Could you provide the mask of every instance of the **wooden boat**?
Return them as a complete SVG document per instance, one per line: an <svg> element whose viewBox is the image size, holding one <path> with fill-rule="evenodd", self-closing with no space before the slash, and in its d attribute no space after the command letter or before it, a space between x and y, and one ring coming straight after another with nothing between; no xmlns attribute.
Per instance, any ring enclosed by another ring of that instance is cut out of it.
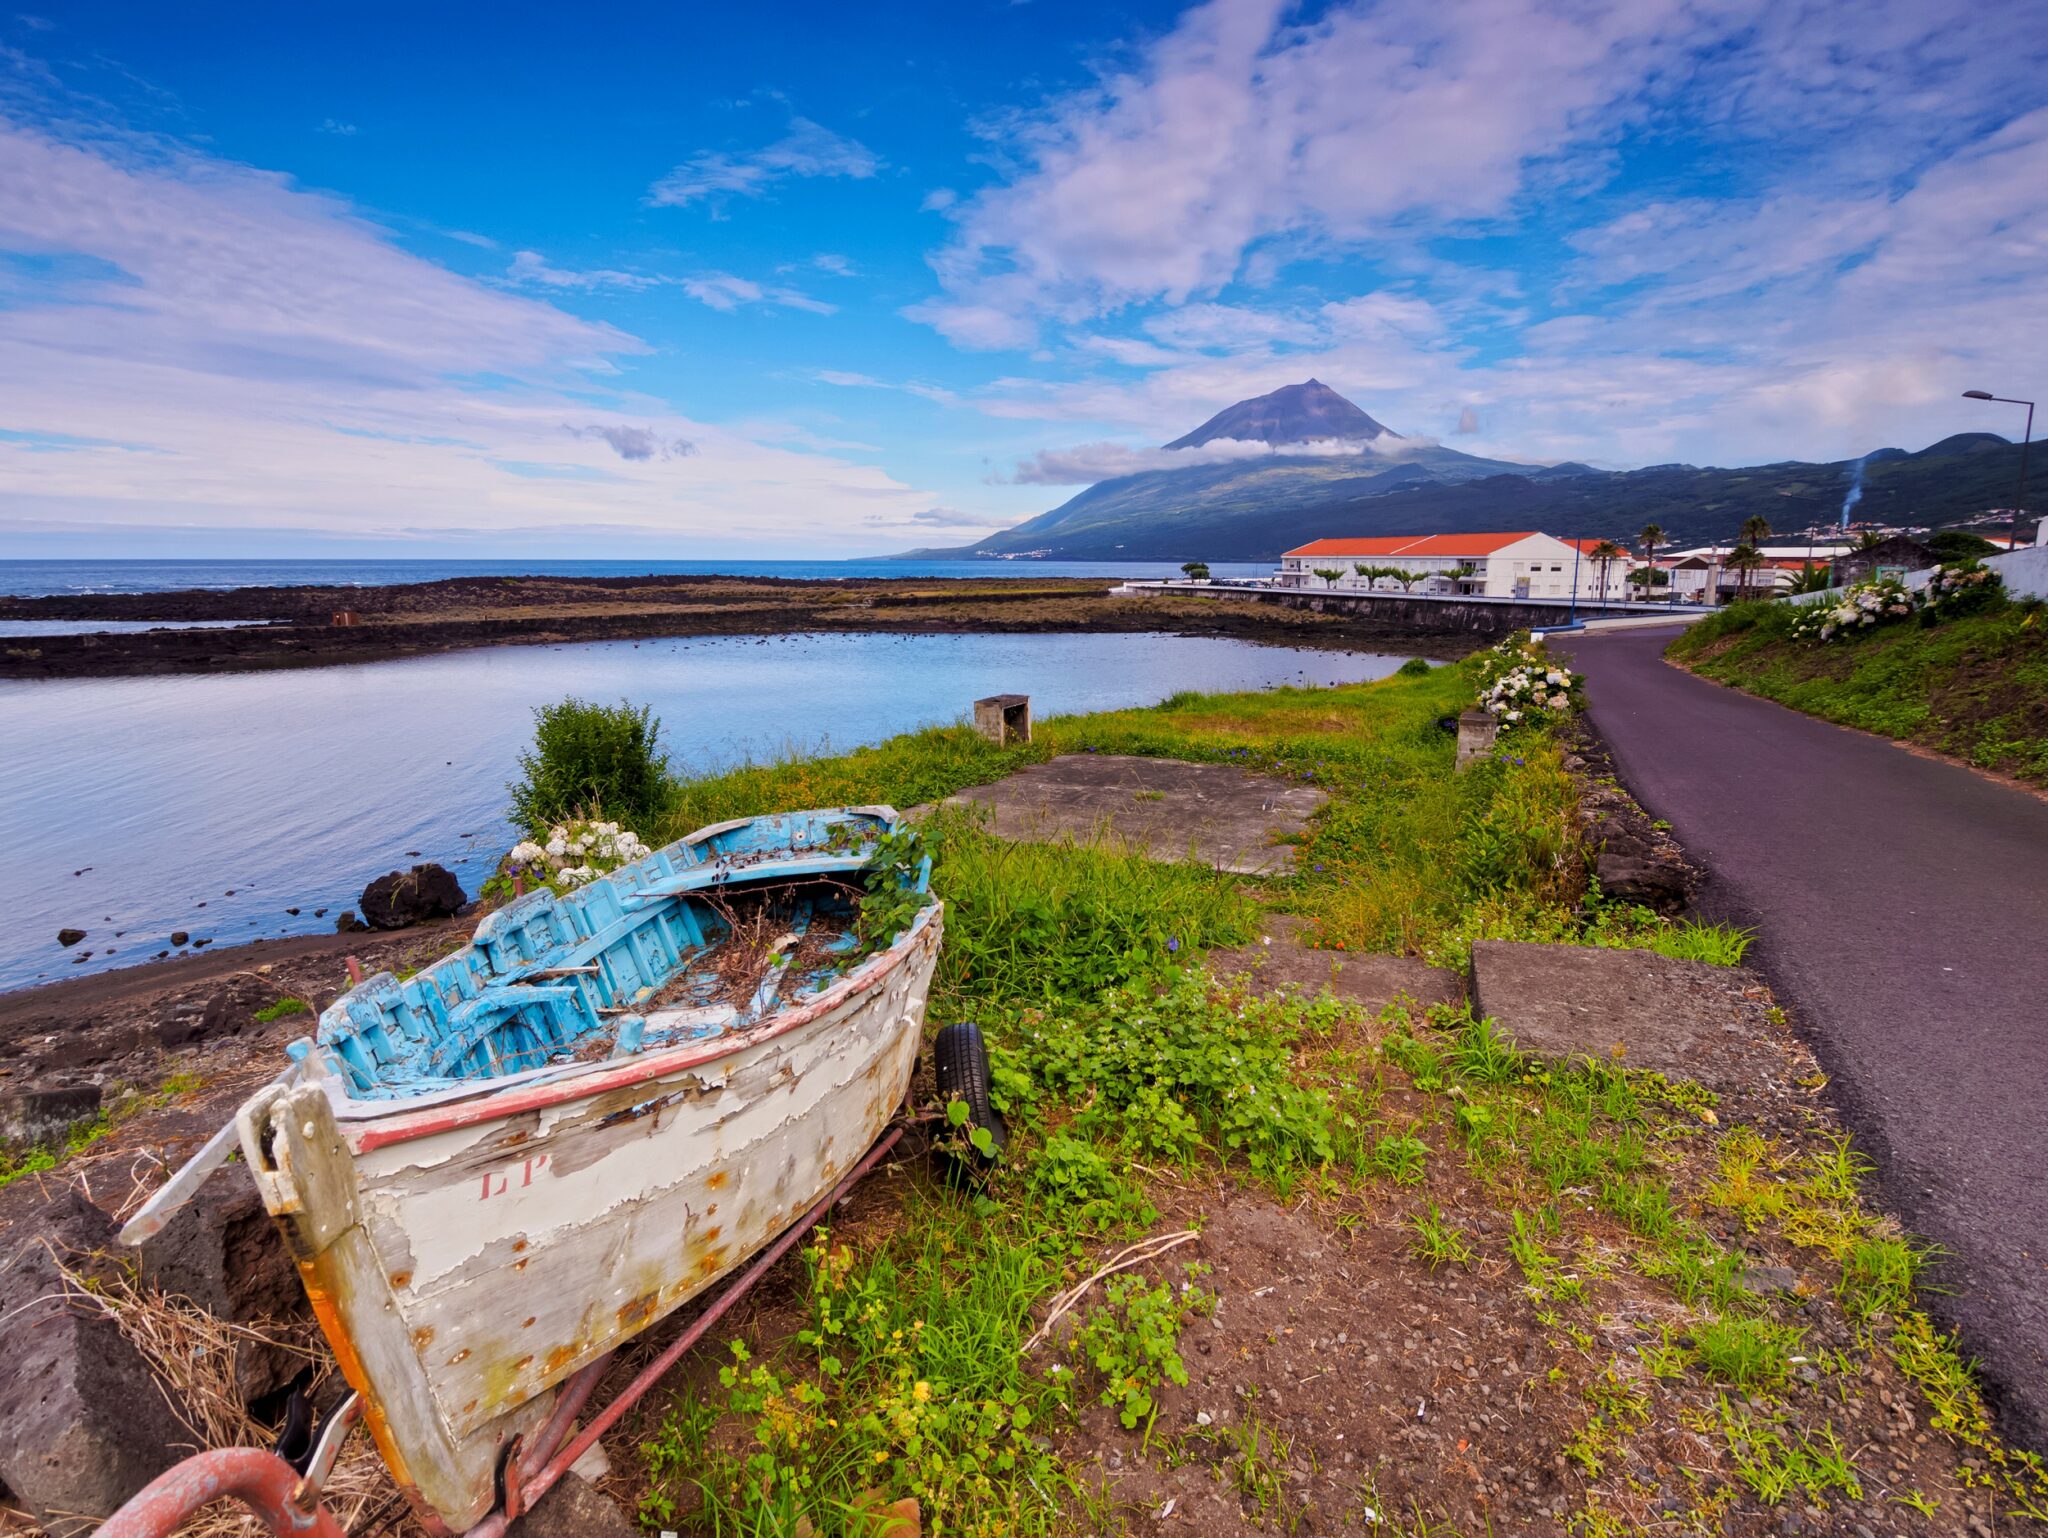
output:
<svg viewBox="0 0 2048 1538"><path fill-rule="evenodd" d="M878 841L898 819L879 806L748 819L707 828L565 896L535 891L484 919L469 946L404 981L385 973L364 981L323 1013L315 1039L292 1044L300 1077L259 1091L238 1112L239 1141L267 1205L285 1229L314 1309L391 1472L430 1524L461 1533L494 1507L497 1476L513 1437L534 1434L563 1380L727 1275L790 1225L862 1157L906 1097L941 934L941 904L929 898L886 947L856 959L850 922ZM924 894L930 862L902 881Z"/></svg>

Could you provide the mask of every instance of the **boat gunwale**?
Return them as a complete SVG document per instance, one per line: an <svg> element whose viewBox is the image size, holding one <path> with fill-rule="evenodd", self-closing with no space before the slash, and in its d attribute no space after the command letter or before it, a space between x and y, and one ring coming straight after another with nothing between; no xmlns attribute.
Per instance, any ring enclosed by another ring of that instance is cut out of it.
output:
<svg viewBox="0 0 2048 1538"><path fill-rule="evenodd" d="M354 1156L531 1111L545 1110L732 1056L810 1023L840 1005L857 991L867 992L904 963L943 910L943 901L934 896L890 946L808 1001L777 1011L751 1030L613 1060L569 1066L540 1081L499 1082L500 1088L481 1080L477 1091L427 1106L403 1102L337 1099L329 1090L339 1132Z"/></svg>

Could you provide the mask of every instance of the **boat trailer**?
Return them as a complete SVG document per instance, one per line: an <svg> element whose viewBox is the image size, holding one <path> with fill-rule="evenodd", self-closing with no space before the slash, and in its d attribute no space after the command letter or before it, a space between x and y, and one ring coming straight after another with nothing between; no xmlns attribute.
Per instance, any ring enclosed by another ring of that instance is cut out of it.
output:
<svg viewBox="0 0 2048 1538"><path fill-rule="evenodd" d="M533 1507L591 1447L659 1382L662 1377L866 1175L882 1162L917 1120L894 1123L849 1173L720 1292L696 1319L571 1439L569 1433L618 1353L609 1352L572 1375L561 1387L555 1408L530 1445L515 1437L503 1457L499 1506L462 1538L503 1538L511 1524ZM361 1397L353 1392L324 1421L302 1468L270 1450L248 1447L213 1449L188 1457L145 1486L97 1529L94 1538L168 1538L195 1513L216 1501L233 1497L251 1509L278 1538L350 1538L321 1503L321 1491L349 1434L363 1416ZM430 1516L424 1524L442 1538L456 1538Z"/></svg>

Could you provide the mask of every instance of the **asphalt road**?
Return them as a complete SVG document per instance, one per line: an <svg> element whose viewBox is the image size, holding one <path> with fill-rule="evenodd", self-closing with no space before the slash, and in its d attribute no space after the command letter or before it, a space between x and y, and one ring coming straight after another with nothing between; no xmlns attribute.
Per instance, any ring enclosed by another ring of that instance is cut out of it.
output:
<svg viewBox="0 0 2048 1538"><path fill-rule="evenodd" d="M1588 709L1629 789L1713 875L1702 905L1761 930L1750 956L1806 1029L1860 1146L1880 1160L1883 1195L1912 1231L1951 1252L1931 1278L1950 1292L1933 1300L1935 1313L1961 1328L1966 1350L1977 1355L2009 1435L2048 1449L2048 993L2048 802L1961 768L1702 680L1660 660L1673 631L1660 629L1551 639L1587 677Z"/></svg>

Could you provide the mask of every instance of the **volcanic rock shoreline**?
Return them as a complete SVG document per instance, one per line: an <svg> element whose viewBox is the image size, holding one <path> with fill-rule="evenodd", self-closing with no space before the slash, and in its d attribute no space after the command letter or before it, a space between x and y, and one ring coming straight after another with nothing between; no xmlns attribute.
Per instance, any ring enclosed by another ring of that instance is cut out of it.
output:
<svg viewBox="0 0 2048 1538"><path fill-rule="evenodd" d="M817 580L656 575L624 577L467 577L389 586L262 587L0 599L0 621L237 622L216 628L0 638L0 678L41 679L214 673L369 662L488 646L729 635L880 632L904 634L1103 632L1226 636L1265 643L1353 650L1382 648L1454 658L1472 650L1476 639L1463 631L1362 624L1348 617L1292 611L1249 599L1195 594L1116 597L1103 579L879 579Z"/></svg>

